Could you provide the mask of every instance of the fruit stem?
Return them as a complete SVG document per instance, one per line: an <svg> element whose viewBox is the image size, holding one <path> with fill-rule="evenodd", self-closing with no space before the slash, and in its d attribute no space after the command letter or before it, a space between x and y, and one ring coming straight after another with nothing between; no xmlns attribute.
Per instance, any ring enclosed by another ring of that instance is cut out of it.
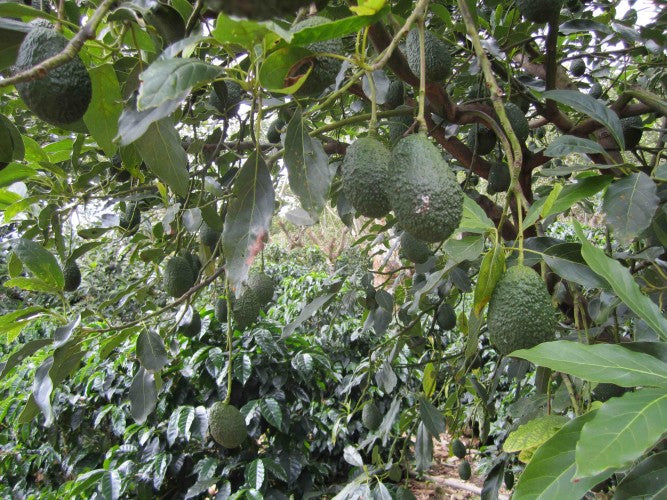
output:
<svg viewBox="0 0 667 500"><path fill-rule="evenodd" d="M416 120L419 126L420 132L427 133L427 127L424 115L425 110L426 90L426 80L425 41L424 13L421 13L417 19L417 23L419 35L420 68L420 80L418 108L418 112Z"/></svg>
<svg viewBox="0 0 667 500"><path fill-rule="evenodd" d="M231 292L228 279L226 277L225 282L225 287L227 299L227 308L228 312L227 317L227 339L228 361L227 386L227 393L224 402L225 404L229 404L231 399L232 386L233 358L233 333L231 315L232 308L231 305Z"/></svg>
<svg viewBox="0 0 667 500"><path fill-rule="evenodd" d="M378 124L377 115L377 91L372 71L367 71L366 74L369 83L371 96L371 118L369 124L369 135L377 135Z"/></svg>

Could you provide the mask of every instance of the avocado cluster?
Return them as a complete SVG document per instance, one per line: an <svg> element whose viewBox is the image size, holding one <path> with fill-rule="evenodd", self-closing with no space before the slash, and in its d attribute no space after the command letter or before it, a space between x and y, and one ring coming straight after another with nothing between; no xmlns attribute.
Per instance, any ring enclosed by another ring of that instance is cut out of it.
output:
<svg viewBox="0 0 667 500"><path fill-rule="evenodd" d="M377 218L385 216L391 208L387 189L387 183L390 152L378 139L371 136L359 138L348 147L342 165L342 190L346 198L359 213L368 217Z"/></svg>
<svg viewBox="0 0 667 500"><path fill-rule="evenodd" d="M42 77L29 81L16 84L17 91L29 109L42 120L55 126L66 125L80 120L86 112L92 97L92 84L87 69L78 55L72 59L58 67L49 71ZM25 37L19 48L14 71L19 73L32 68L45 60L58 54L67 46L68 40L60 33L49 27L35 26Z"/></svg>
<svg viewBox="0 0 667 500"><path fill-rule="evenodd" d="M532 268L521 265L517 265L507 270L498 282L492 294L489 304L487 319L488 332L490 341L501 355L507 355L516 350L530 348L554 338L557 326L554 307L551 302L551 298L542 279Z"/></svg>
<svg viewBox="0 0 667 500"><path fill-rule="evenodd" d="M463 209L463 192L456 179L455 175L435 145L422 133L406 136L398 142L392 151L389 164L389 190L391 202L398 224L414 237L428 243L442 241L451 235L460 223Z"/></svg>
<svg viewBox="0 0 667 500"><path fill-rule="evenodd" d="M425 61L426 79L434 82L439 82L445 79L451 73L452 61L449 45L428 30L425 30L424 37ZM409 32L406 38L406 56L410 69L416 76L420 76L420 68L421 62L420 53L419 30L413 27Z"/></svg>
<svg viewBox="0 0 667 500"><path fill-rule="evenodd" d="M175 297L180 297L188 291L195 283L198 272L193 266L193 260L182 256L174 256L169 259L165 266L163 274L163 284L165 292L170 296Z"/></svg>
<svg viewBox="0 0 667 500"><path fill-rule="evenodd" d="M235 407L224 402L218 401L209 409L208 416L210 434L216 442L226 448L231 449L237 448L243 443L247 436L247 428L245 423L245 419L239 410Z"/></svg>

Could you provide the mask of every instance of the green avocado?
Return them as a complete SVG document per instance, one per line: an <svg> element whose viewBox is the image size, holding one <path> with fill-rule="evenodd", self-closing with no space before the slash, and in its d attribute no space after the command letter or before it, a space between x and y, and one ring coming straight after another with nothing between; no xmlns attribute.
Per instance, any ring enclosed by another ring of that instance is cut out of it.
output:
<svg viewBox="0 0 667 500"><path fill-rule="evenodd" d="M401 114L401 115L390 117L388 124L390 144L395 145L410 128L414 122L414 117L410 114ZM406 110L410 110L412 113L412 108L406 105L400 105L395 109Z"/></svg>
<svg viewBox="0 0 667 500"><path fill-rule="evenodd" d="M178 332L184 335L184 336L192 338L199 334L202 326L201 317L198 311L193 306L189 306L183 315L178 325Z"/></svg>
<svg viewBox="0 0 667 500"><path fill-rule="evenodd" d="M426 29L424 40L426 79L435 82L440 82L446 78L451 72L452 62L449 45ZM406 56L410 69L418 78L420 74L420 53L419 32L417 28L411 29L406 38Z"/></svg>
<svg viewBox="0 0 667 500"><path fill-rule="evenodd" d="M495 146L497 139L495 133L488 128L482 125L474 124L469 130L467 141L468 147L478 155L485 155L491 152Z"/></svg>
<svg viewBox="0 0 667 500"><path fill-rule="evenodd" d="M16 84L17 91L29 109L42 120L53 125L64 125L79 121L84 115L90 103L92 95L92 86L90 77L86 68L78 55L71 60L58 67L51 70L43 77L30 81ZM42 27L34 27L25 37L19 49L15 65L15 72L20 73L61 52L69 41L61 34L53 29Z"/></svg>
<svg viewBox="0 0 667 500"><path fill-rule="evenodd" d="M252 288L248 287L241 295L241 296L233 300L232 314L237 326L239 330L243 330L255 322L260 313L261 305L256 293Z"/></svg>
<svg viewBox="0 0 667 500"><path fill-rule="evenodd" d="M508 119L520 143L525 143L529 135L529 124L523 111L515 104L510 102L505 104L504 108Z"/></svg>
<svg viewBox="0 0 667 500"><path fill-rule="evenodd" d="M135 232L139 225L141 220L141 211L136 203L128 203L124 212L120 215L119 222L119 227L124 230L127 234L131 234Z"/></svg>
<svg viewBox="0 0 667 500"><path fill-rule="evenodd" d="M346 198L359 213L368 217L377 218L385 216L390 211L390 204L387 189L387 181L390 152L378 139L369 136L358 139L348 147L342 165L342 190Z"/></svg>
<svg viewBox="0 0 667 500"><path fill-rule="evenodd" d="M508 490L512 490L515 481L514 474L512 470L506 470L504 473L504 480L505 488Z"/></svg>
<svg viewBox="0 0 667 500"><path fill-rule="evenodd" d="M501 192L505 192L509 188L511 181L511 176L509 168L504 162L493 162L490 167L488 179L487 193L491 195Z"/></svg>
<svg viewBox="0 0 667 500"><path fill-rule="evenodd" d="M516 6L520 12L528 21L536 23L545 23L553 18L557 19L563 3L563 0L517 0Z"/></svg>
<svg viewBox="0 0 667 500"><path fill-rule="evenodd" d="M206 222L202 222L199 232L200 242L212 250L216 249L222 233L210 227Z"/></svg>
<svg viewBox="0 0 667 500"><path fill-rule="evenodd" d="M557 324L554 307L551 302L551 298L542 279L532 268L521 265L517 265L507 270L498 282L492 294L489 304L487 319L488 332L490 341L501 355L505 356L518 349L527 349L554 339Z"/></svg>
<svg viewBox="0 0 667 500"><path fill-rule="evenodd" d="M216 302L214 308L214 313L215 317L218 322L223 323L227 321L228 315L228 306L226 298L219 298Z"/></svg>
<svg viewBox="0 0 667 500"><path fill-rule="evenodd" d="M228 118L237 114L241 101L245 93L243 89L237 82L227 80L223 81L217 81L213 83L213 89L209 96L209 104L213 107L224 117Z"/></svg>
<svg viewBox="0 0 667 500"><path fill-rule="evenodd" d="M433 254L432 252L426 243L414 237L409 233L404 231L401 236L400 241L400 255L414 263L421 264L425 263Z"/></svg>
<svg viewBox="0 0 667 500"><path fill-rule="evenodd" d="M458 226L462 216L463 202L463 192L451 168L443 158L439 149L421 132L401 139L393 149L389 165L389 191L391 203L399 225L413 236L429 243L442 241L451 235Z"/></svg>
<svg viewBox="0 0 667 500"><path fill-rule="evenodd" d="M465 481L471 478L471 467L469 463L469 462L464 460L459 464L458 469L458 474L460 478L461 479Z"/></svg>
<svg viewBox="0 0 667 500"><path fill-rule="evenodd" d="M218 400L209 410L208 415L210 434L216 442L226 448L231 449L239 447L244 441L247 436L247 428L245 423L245 419L239 410L233 406Z"/></svg>
<svg viewBox="0 0 667 500"><path fill-rule="evenodd" d="M342 65L342 60L334 58L319 56L310 56L300 61L291 69L287 78L290 82L287 86L292 84L312 67L311 71L306 80L294 95L299 96L315 96L320 94L328 87L334 84ZM343 41L339 38L311 43L306 48L314 53L325 53L340 54L344 53ZM329 19L319 16L314 16L305 19L294 25L291 32L296 32L302 29L329 23Z"/></svg>
<svg viewBox="0 0 667 500"><path fill-rule="evenodd" d="M80 269L76 262L72 260L67 262L63 268L64 280L64 285L63 290L69 292L76 290L80 286L81 280L81 274Z"/></svg>
<svg viewBox="0 0 667 500"><path fill-rule="evenodd" d="M165 292L172 297L180 297L188 291L194 284L194 271L190 263L186 258L179 256L174 256L167 261L163 275L163 283Z"/></svg>
<svg viewBox="0 0 667 500"><path fill-rule="evenodd" d="M378 429L382 423L383 417L376 403L371 401L364 406L362 412L362 422L365 427L369 430L373 431Z"/></svg>
<svg viewBox="0 0 667 500"><path fill-rule="evenodd" d="M456 325L457 319L455 311L453 307L450 304L444 303L439 307L437 314L436 320L439 327L443 330L449 330L453 329Z"/></svg>
<svg viewBox="0 0 667 500"><path fill-rule="evenodd" d="M464 458L467 452L467 450L465 444L459 439L454 439L451 444L452 451L455 456L460 459Z"/></svg>
<svg viewBox="0 0 667 500"><path fill-rule="evenodd" d="M636 147L639 143L643 134L643 123L641 117L636 116L620 119L625 142L626 149L630 149Z"/></svg>
<svg viewBox="0 0 667 500"><path fill-rule="evenodd" d="M297 10L310 4L313 0L206 0L205 4L211 10L218 13L222 12L228 15L248 18L255 20L267 20L286 15L295 14Z"/></svg>
<svg viewBox="0 0 667 500"><path fill-rule="evenodd" d="M248 280L248 285L255 293L259 302L260 306L265 306L272 301L275 290L273 279L267 274L262 272L251 274Z"/></svg>
<svg viewBox="0 0 667 500"><path fill-rule="evenodd" d="M398 464L393 464L391 468L389 469L388 474L388 479L394 482L398 482L402 479L403 473L400 465Z"/></svg>
<svg viewBox="0 0 667 500"><path fill-rule="evenodd" d="M185 253L183 256L187 261L189 263L192 270L193 282L193 286L196 282L202 267L202 264L197 254L192 253Z"/></svg>
<svg viewBox="0 0 667 500"><path fill-rule="evenodd" d="M589 90L589 95L594 98L598 100L601 96L602 98L603 90L603 89L600 83L596 82L591 85L591 86Z"/></svg>
<svg viewBox="0 0 667 500"><path fill-rule="evenodd" d="M387 93L384 104L385 108L390 109L394 109L399 106L404 104L405 94L405 87L402 81L398 80L393 80L390 84L388 88Z"/></svg>
<svg viewBox="0 0 667 500"><path fill-rule="evenodd" d="M570 68L570 73L575 77L580 77L585 74L586 69L586 65L583 59L576 59L571 62Z"/></svg>
<svg viewBox="0 0 667 500"><path fill-rule="evenodd" d="M277 118L271 123L267 132L267 139L269 143L276 144L280 143L281 139L281 130L285 127L285 122L281 118Z"/></svg>

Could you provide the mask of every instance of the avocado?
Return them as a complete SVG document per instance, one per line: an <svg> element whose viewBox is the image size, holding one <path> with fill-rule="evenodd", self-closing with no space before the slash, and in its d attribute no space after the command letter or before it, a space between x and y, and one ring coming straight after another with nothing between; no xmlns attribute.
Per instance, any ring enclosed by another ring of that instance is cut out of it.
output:
<svg viewBox="0 0 667 500"><path fill-rule="evenodd" d="M488 179L487 193L491 195L501 192L505 192L509 188L511 181L511 176L509 168L504 162L493 162L490 167Z"/></svg>
<svg viewBox="0 0 667 500"><path fill-rule="evenodd" d="M246 18L256 20L268 20L279 17L296 13L300 8L308 6L313 0L205 0L205 4L207 8L217 13L223 12L228 15Z"/></svg>
<svg viewBox="0 0 667 500"><path fill-rule="evenodd" d="M570 73L575 77L580 77L585 74L586 69L586 65L583 59L576 59L571 62L570 69Z"/></svg>
<svg viewBox="0 0 667 500"><path fill-rule="evenodd" d="M512 128L520 143L525 143L528 137L530 131L528 122L523 111L515 104L510 102L505 104L504 108L508 119L512 127Z"/></svg>
<svg viewBox="0 0 667 500"><path fill-rule="evenodd" d="M385 108L390 109L394 109L403 104L404 104L405 94L405 87L402 81L398 80L393 80L389 85L387 93L384 104Z"/></svg>
<svg viewBox="0 0 667 500"><path fill-rule="evenodd" d="M507 490L511 490L513 488L515 480L514 474L512 470L506 470L504 473L504 483Z"/></svg>
<svg viewBox="0 0 667 500"><path fill-rule="evenodd" d="M428 30L425 30L424 37L426 80L434 82L441 82L451 73L452 62L449 45ZM419 31L417 28L412 28L409 32L406 38L406 57L411 70L418 78L420 74L420 54Z"/></svg>
<svg viewBox="0 0 667 500"><path fill-rule="evenodd" d="M92 87L90 75L78 54L71 60L47 72L43 77L30 81L16 84L16 89L28 108L42 120L53 125L64 125L79 121L86 113L92 97ZM34 27L25 37L19 48L15 66L15 73L22 72L61 52L69 42L62 34L53 29L42 27Z"/></svg>
<svg viewBox="0 0 667 500"><path fill-rule="evenodd" d="M467 453L466 445L459 439L454 439L451 444L452 453L459 459L463 459Z"/></svg>
<svg viewBox="0 0 667 500"><path fill-rule="evenodd" d="M414 237L430 243L441 241L450 236L458 226L462 216L463 202L463 193L451 168L443 158L439 149L422 132L401 139L393 149L389 164L389 191L391 203L400 226Z"/></svg>
<svg viewBox="0 0 667 500"><path fill-rule="evenodd" d="M237 114L240 103L245 93L243 89L237 82L226 80L224 81L217 81L213 83L213 89L209 97L209 104L213 107L224 117L228 118Z"/></svg>
<svg viewBox="0 0 667 500"><path fill-rule="evenodd" d="M377 218L385 216L390 211L390 204L387 189L387 181L390 152L378 139L369 136L357 139L347 149L342 165L342 190L346 198L359 213L368 217Z"/></svg>
<svg viewBox="0 0 667 500"><path fill-rule="evenodd" d="M280 143L281 139L281 130L285 127L285 122L281 118L277 118L271 123L267 132L267 139L270 143L275 144Z"/></svg>
<svg viewBox="0 0 667 500"><path fill-rule="evenodd" d="M180 297L188 291L194 284L194 271L191 265L186 258L179 256L173 256L166 263L163 275L163 283L165 292L172 297Z"/></svg>
<svg viewBox="0 0 667 500"><path fill-rule="evenodd" d="M137 204L132 202L127 204L124 212L120 215L119 222L119 227L124 230L128 234L133 234L137 229L140 223L141 219L141 212Z"/></svg>
<svg viewBox="0 0 667 500"><path fill-rule="evenodd" d="M362 422L365 427L369 430L373 431L378 429L381 424L383 419L382 414L379 409L375 402L370 401L363 407L362 414Z"/></svg>
<svg viewBox="0 0 667 500"><path fill-rule="evenodd" d="M228 308L227 299L220 297L216 302L214 308L214 313L215 317L218 322L223 323L227 321L228 315Z"/></svg>
<svg viewBox="0 0 667 500"><path fill-rule="evenodd" d="M458 474L460 478L461 479L465 481L471 478L471 467L469 463L469 462L464 460L459 464L458 469Z"/></svg>
<svg viewBox="0 0 667 500"><path fill-rule="evenodd" d="M639 143L643 134L643 123L641 117L636 116L620 119L621 123L626 149L630 149L636 147Z"/></svg>
<svg viewBox="0 0 667 500"><path fill-rule="evenodd" d="M403 115L394 116L389 118L388 126L390 143L394 146L410 128L414 122L414 117L410 114L401 114ZM395 108L402 110L410 110L412 113L412 108L406 105L402 105Z"/></svg>
<svg viewBox="0 0 667 500"><path fill-rule="evenodd" d="M294 95L299 96L315 96L320 94L328 87L334 84L343 62L335 58L314 55L303 59L290 69L285 86L289 86L294 83L311 68L313 68L306 80ZM343 41L339 38L311 43L306 48L315 54L322 53L343 54L344 50ZM305 19L293 26L292 31L296 32L302 29L329 23L329 19L319 16L314 16Z"/></svg>
<svg viewBox="0 0 667 500"><path fill-rule="evenodd" d="M456 325L457 319L456 314L454 309L451 305L447 303L443 303L439 308L437 314L436 320L439 327L443 330L449 330L453 329Z"/></svg>
<svg viewBox="0 0 667 500"><path fill-rule="evenodd" d="M194 337L200 333L202 325L200 313L193 307L189 305L178 325L178 332L189 338Z"/></svg>
<svg viewBox="0 0 667 500"><path fill-rule="evenodd" d="M399 464L393 464L391 468L389 469L388 474L388 478L389 480L394 482L398 482L402 479L403 473L401 468Z"/></svg>
<svg viewBox="0 0 667 500"><path fill-rule="evenodd" d="M212 250L215 250L220 240L222 233L210 227L206 222L202 222L200 227L199 234L200 242Z"/></svg>
<svg viewBox="0 0 667 500"><path fill-rule="evenodd" d="M202 267L201 262L197 254L191 253L185 253L183 256L190 265L192 270L193 282L193 286L196 282Z"/></svg>
<svg viewBox="0 0 667 500"><path fill-rule="evenodd" d="M432 252L426 243L414 237L409 233L404 231L401 236L400 241L400 255L414 263L421 264L425 263L433 254Z"/></svg>
<svg viewBox="0 0 667 500"><path fill-rule="evenodd" d="M597 99L601 98L603 93L603 89L600 83L596 82L591 85L591 86L589 90L589 95L594 98Z"/></svg>
<svg viewBox="0 0 667 500"><path fill-rule="evenodd" d="M255 322L260 313L261 305L256 293L252 288L248 287L241 295L241 296L233 300L232 314L237 326L239 330L243 330Z"/></svg>
<svg viewBox="0 0 667 500"><path fill-rule="evenodd" d="M485 155L491 152L495 146L497 139L495 133L487 127L477 124L475 124L469 129L467 141L468 147L478 155Z"/></svg>
<svg viewBox="0 0 667 500"><path fill-rule="evenodd" d="M208 417L210 434L216 442L226 448L231 449L239 447L243 442L247 435L247 428L245 423L245 419L239 410L235 407L218 400L209 410Z"/></svg>
<svg viewBox="0 0 667 500"><path fill-rule="evenodd" d="M251 274L248 280L248 285L255 293L259 302L260 306L265 306L270 303L273 298L275 289L273 280L269 275L263 272Z"/></svg>
<svg viewBox="0 0 667 500"><path fill-rule="evenodd" d="M76 290L80 286L81 280L81 275L80 268L74 260L69 260L65 265L63 269L64 279L64 285L63 290L69 292Z"/></svg>
<svg viewBox="0 0 667 500"><path fill-rule="evenodd" d="M517 0L517 7L520 12L528 21L536 23L546 23L552 18L557 19L564 0Z"/></svg>
<svg viewBox="0 0 667 500"><path fill-rule="evenodd" d="M487 320L489 339L501 355L505 356L518 349L527 349L547 341L553 340L557 326L554 307L551 302L551 298L542 279L532 268L521 265L516 265L505 272L498 282L491 296L488 309Z"/></svg>

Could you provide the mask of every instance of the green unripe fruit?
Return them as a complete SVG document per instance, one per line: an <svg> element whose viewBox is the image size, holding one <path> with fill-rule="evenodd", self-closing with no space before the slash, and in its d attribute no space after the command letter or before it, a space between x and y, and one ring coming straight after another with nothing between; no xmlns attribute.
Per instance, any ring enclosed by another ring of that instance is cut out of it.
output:
<svg viewBox="0 0 667 500"><path fill-rule="evenodd" d="M486 127L476 124L469 129L467 140L468 147L479 155L486 155L492 151L496 143L497 139L495 133Z"/></svg>
<svg viewBox="0 0 667 500"><path fill-rule="evenodd" d="M453 307L450 304L444 303L439 307L437 314L436 320L439 327L443 330L449 330L453 329L456 325L457 319L455 311Z"/></svg>
<svg viewBox="0 0 667 500"><path fill-rule="evenodd" d="M178 325L178 332L187 337L194 337L200 333L202 324L199 312L191 306L189 306L183 315Z"/></svg>
<svg viewBox="0 0 667 500"><path fill-rule="evenodd" d="M544 127L540 127L534 130L534 137L537 139L542 139L545 137L546 133L546 131Z"/></svg>
<svg viewBox="0 0 667 500"><path fill-rule="evenodd" d="M261 306L258 298L255 292L252 288L247 288L238 298L233 301L233 305L232 314L237 326L239 330L243 330L255 322L260 313Z"/></svg>
<svg viewBox="0 0 667 500"><path fill-rule="evenodd" d="M399 225L413 236L426 242L439 242L450 236L458 226L462 216L463 200L463 193L450 166L444 160L439 149L423 134L419 133L401 139L393 149L389 164L389 191L391 203Z"/></svg>
<svg viewBox="0 0 667 500"><path fill-rule="evenodd" d="M487 193L491 195L500 192L505 192L509 188L511 181L511 175L507 164L500 162L493 162L489 171Z"/></svg>
<svg viewBox="0 0 667 500"><path fill-rule="evenodd" d="M465 481L471 478L471 468L470 464L466 461L464 461L459 464L458 469L458 474L460 478L461 479Z"/></svg>
<svg viewBox="0 0 667 500"><path fill-rule="evenodd" d="M76 262L72 260L67 262L63 268L64 280L64 285L63 290L69 292L76 290L80 286L81 280L81 274L80 269Z"/></svg>
<svg viewBox="0 0 667 500"><path fill-rule="evenodd" d="M216 302L214 308L214 313L215 317L218 322L223 323L227 321L228 315L228 304L226 298L219 298Z"/></svg>
<svg viewBox="0 0 667 500"><path fill-rule="evenodd" d="M523 111L516 105L510 102L505 104L504 108L508 119L520 143L524 143L528 137L529 133L529 124Z"/></svg>
<svg viewBox="0 0 667 500"><path fill-rule="evenodd" d="M128 203L124 212L120 215L119 222L119 227L129 234L133 233L138 227L140 223L141 219L141 211L136 203Z"/></svg>
<svg viewBox="0 0 667 500"><path fill-rule="evenodd" d="M209 410L208 416L209 422L209 428L211 435L216 442L226 448L231 449L239 447L244 441L247 435L247 430L244 417L238 409L231 405L220 402L216 402Z"/></svg>
<svg viewBox="0 0 667 500"><path fill-rule="evenodd" d="M586 65L583 59L576 59L571 62L570 68L570 73L575 77L581 77L585 73L586 69Z"/></svg>
<svg viewBox="0 0 667 500"><path fill-rule="evenodd" d="M196 283L198 277L201 270L202 265L200 259L196 254L191 253L187 253L183 256L189 263L192 270L193 284Z"/></svg>
<svg viewBox="0 0 667 500"><path fill-rule="evenodd" d="M378 429L382 422L382 415L377 405L373 402L369 402L363 407L362 414L362 422L365 427L369 430L373 431Z"/></svg>
<svg viewBox="0 0 667 500"><path fill-rule="evenodd" d="M320 94L328 87L334 84L343 62L339 59L322 56L311 56L299 62L291 69L287 79L288 86L294 83L312 67L312 70L303 84L294 94L298 96L315 96ZM305 47L315 54L322 53L340 54L344 53L344 47L341 38L337 38L313 43ZM319 16L315 16L305 19L294 25L292 31L296 32L302 29L329 23L329 19Z"/></svg>
<svg viewBox="0 0 667 500"><path fill-rule="evenodd" d="M387 182L390 152L380 141L373 137L362 137L353 142L347 149L342 165L342 190L346 198L359 213L368 217L376 218L385 216L390 211L390 203L387 191Z"/></svg>
<svg viewBox="0 0 667 500"><path fill-rule="evenodd" d="M636 147L639 143L643 134L643 123L641 117L637 116L620 119L624 137L626 150Z"/></svg>
<svg viewBox="0 0 667 500"><path fill-rule="evenodd" d="M163 277L164 290L170 297L180 297L188 291L194 284L193 270L191 264L184 257L178 256L174 256L168 260L165 266Z"/></svg>
<svg viewBox="0 0 667 500"><path fill-rule="evenodd" d="M454 439L451 444L452 451L455 456L460 459L464 458L467 452L466 446L465 445L462 441L458 439Z"/></svg>
<svg viewBox="0 0 667 500"><path fill-rule="evenodd" d="M16 89L28 108L41 119L53 125L63 125L76 122L82 118L87 110L92 96L92 86L90 77L80 57L76 55L73 59L49 71L41 78L16 84ZM60 53L68 45L68 40L58 31L45 27L34 27L24 38L19 48L14 69L16 73L30 69L47 59Z"/></svg>
<svg viewBox="0 0 667 500"><path fill-rule="evenodd" d="M280 132L285 125L285 123L282 119L278 118L271 123L267 132L267 139L270 143L275 144L280 143L281 139L281 132Z"/></svg>
<svg viewBox="0 0 667 500"><path fill-rule="evenodd" d="M390 142L393 146L399 141L410 128L414 121L414 117L410 114L403 115L400 115L389 118L388 126ZM406 105L401 105L395 109L410 110L411 113L413 109Z"/></svg>
<svg viewBox="0 0 667 500"><path fill-rule="evenodd" d="M425 39L424 43L425 55L426 79L435 82L439 82L445 79L450 73L452 64L450 50L449 46L435 35L429 31L425 29ZM419 32L417 28L411 29L406 38L406 56L410 69L416 76L420 76L420 53Z"/></svg>
<svg viewBox="0 0 667 500"><path fill-rule="evenodd" d="M509 268L498 282L492 294L489 304L487 319L487 323L490 341L501 355L505 356L518 349L528 349L544 342L553 340L557 326L554 308L551 302L551 298L541 277L531 268L520 265Z"/></svg>
<svg viewBox="0 0 667 500"><path fill-rule="evenodd" d="M425 263L432 255L432 252L426 243L414 237L406 232L401 235L400 243L401 247L400 252L403 257L414 263L421 264Z"/></svg>
<svg viewBox="0 0 667 500"><path fill-rule="evenodd" d="M553 18L557 19L564 0L517 0L517 7L522 15L529 21L536 23L545 23Z"/></svg>
<svg viewBox="0 0 667 500"><path fill-rule="evenodd" d="M388 473L388 479L394 482L399 482L402 478L402 470L399 464L393 464Z"/></svg>
<svg viewBox="0 0 667 500"><path fill-rule="evenodd" d="M596 82L592 84L589 93L590 96L596 99L598 99L602 97L603 91L602 85Z"/></svg>
<svg viewBox="0 0 667 500"><path fill-rule="evenodd" d="M404 104L405 92L405 87L402 81L398 80L395 80L390 83L387 93L384 105L387 109L394 109L399 106Z"/></svg>
<svg viewBox="0 0 667 500"><path fill-rule="evenodd" d="M262 272L256 273L250 276L248 280L248 285L255 293L260 305L263 306L267 305L273 299L274 291L274 283L271 277L265 273Z"/></svg>
<svg viewBox="0 0 667 500"><path fill-rule="evenodd" d="M206 222L202 222L199 233L200 240L202 244L208 247L212 250L216 248L221 237L222 233L210 227Z"/></svg>
<svg viewBox="0 0 667 500"><path fill-rule="evenodd" d="M504 481L505 487L509 490L513 489L515 479L514 474L512 470L506 470L504 474Z"/></svg>
<svg viewBox="0 0 667 500"><path fill-rule="evenodd" d="M226 80L214 82L213 86L213 90L210 94L209 99L209 104L215 108L223 117L230 117L235 115L238 111L240 103L245 93L243 89L237 82Z"/></svg>

